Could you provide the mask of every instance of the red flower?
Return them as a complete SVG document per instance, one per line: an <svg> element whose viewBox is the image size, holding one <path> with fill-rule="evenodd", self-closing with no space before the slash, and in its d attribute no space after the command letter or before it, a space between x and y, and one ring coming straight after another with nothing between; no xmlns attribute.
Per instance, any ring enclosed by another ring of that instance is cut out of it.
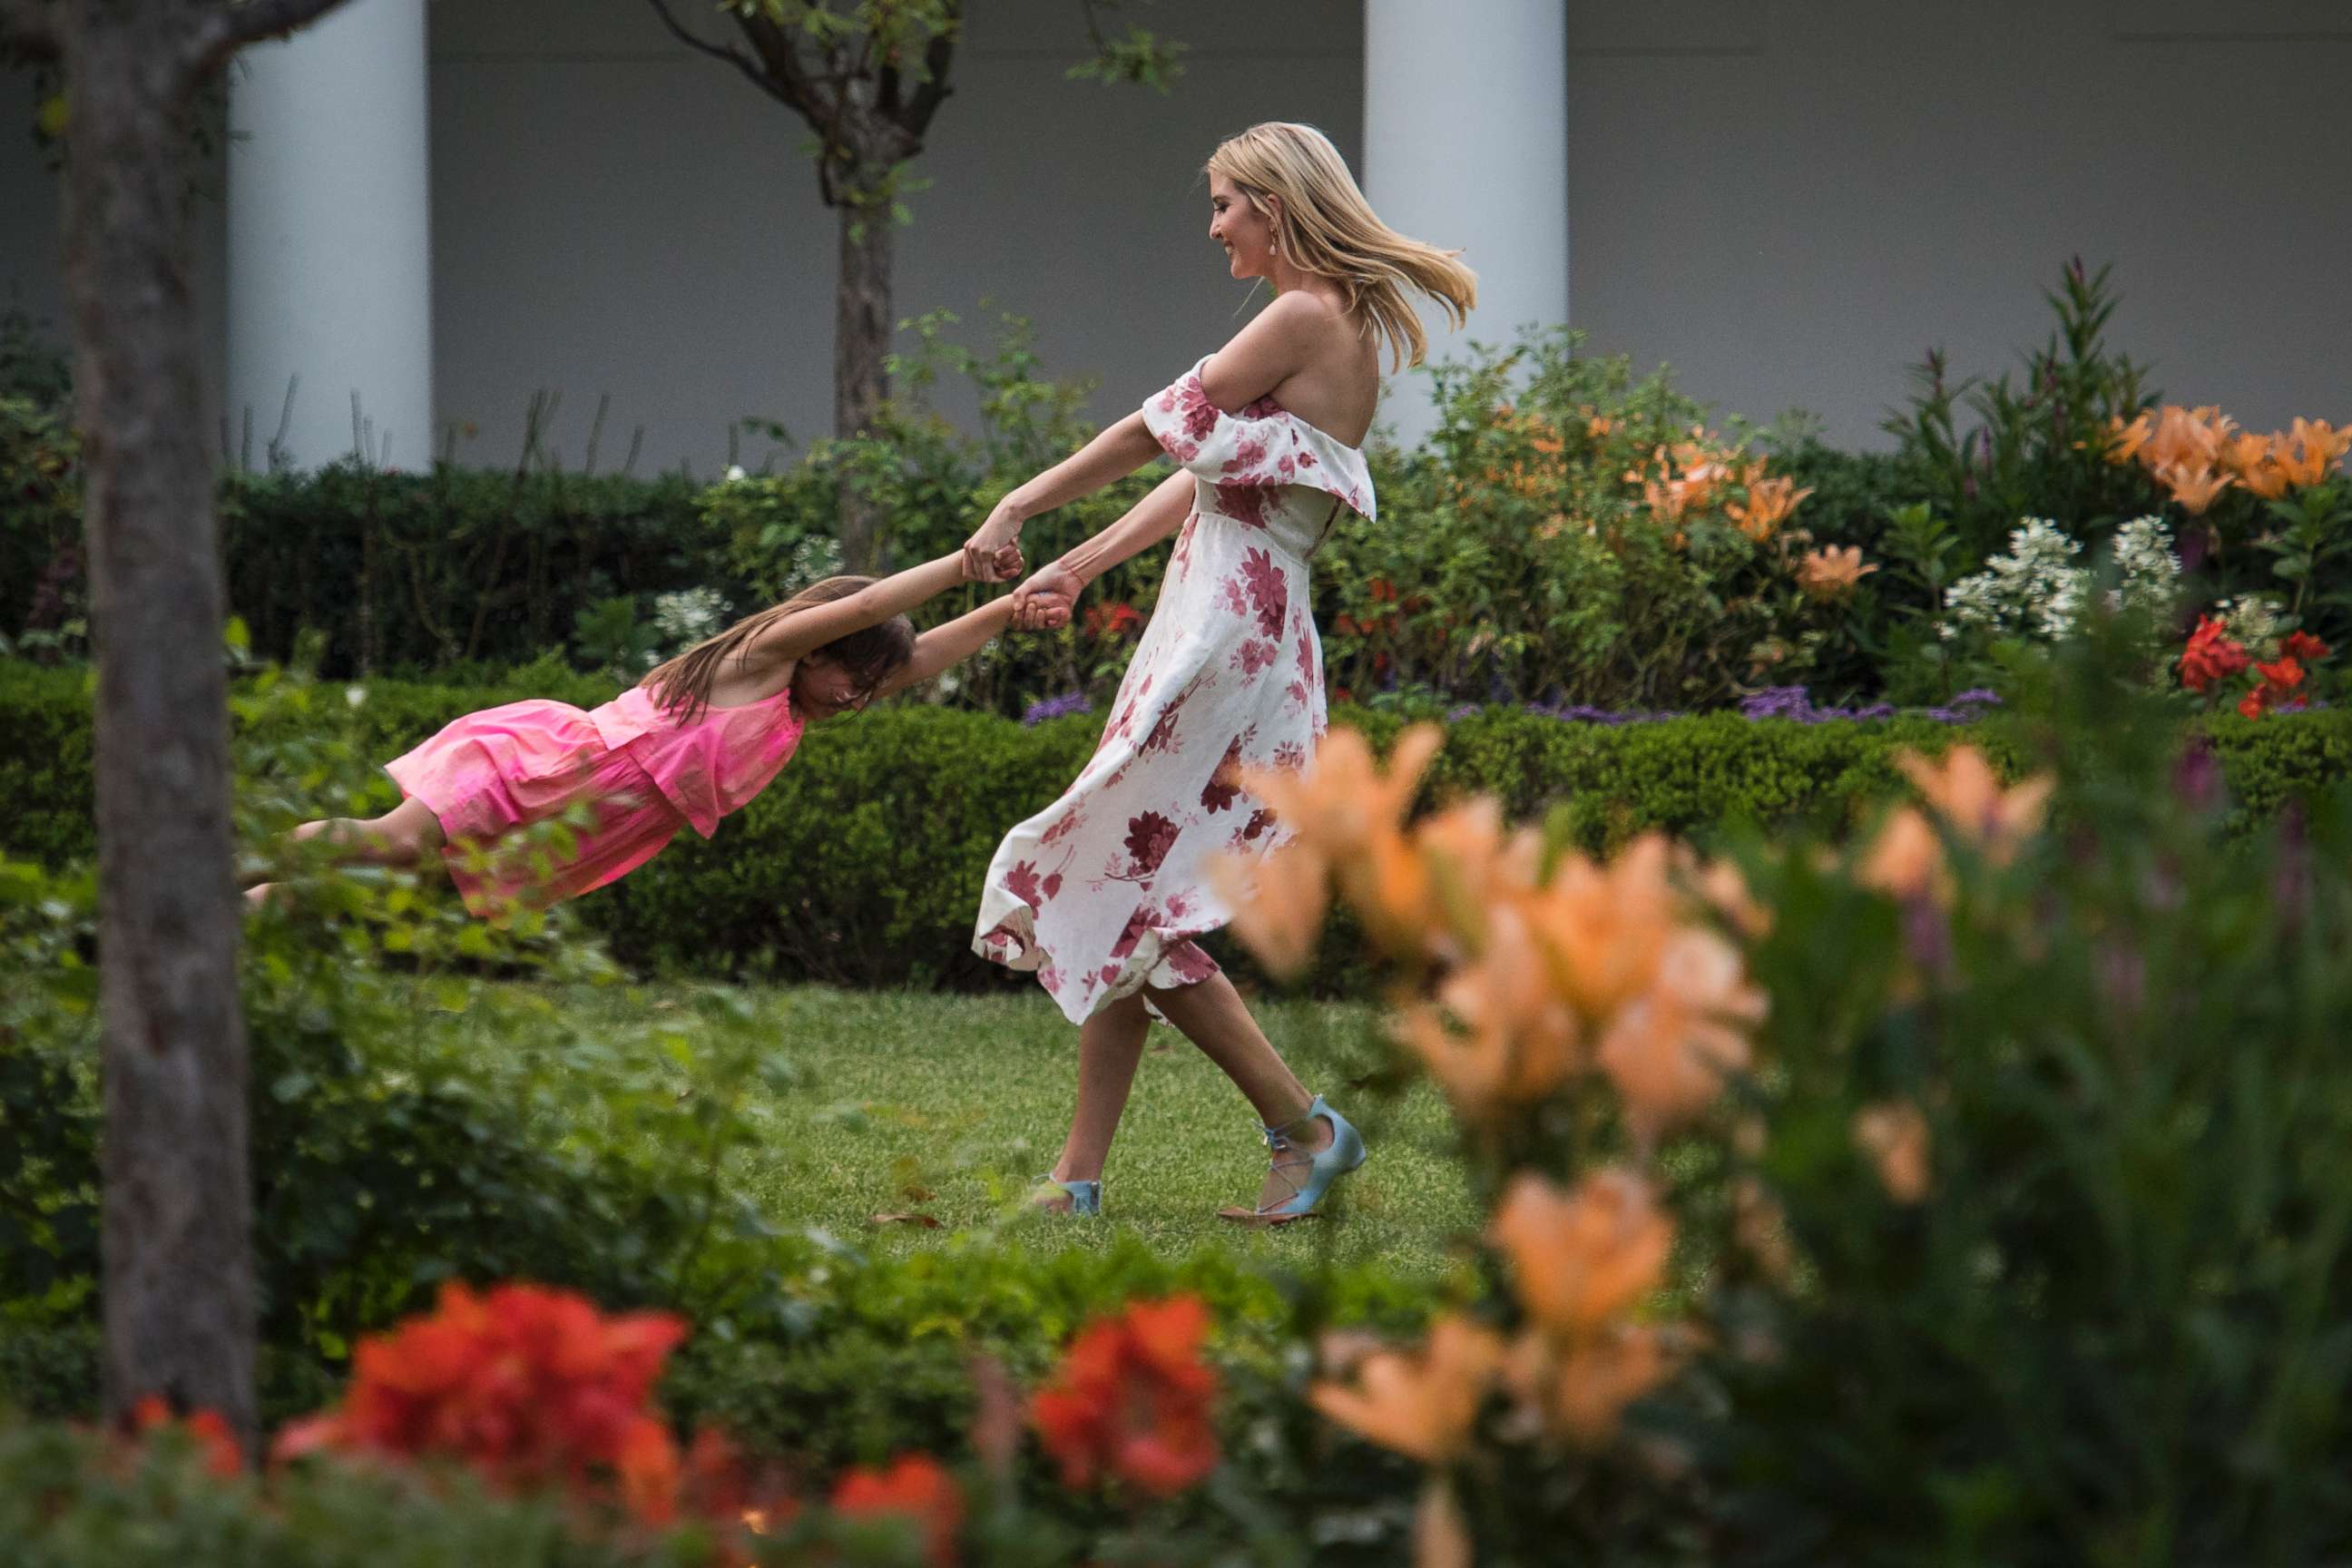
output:
<svg viewBox="0 0 2352 1568"><path fill-rule="evenodd" d="M226 1479L237 1476L243 1469L243 1452L226 1421L217 1412L205 1408L193 1413L182 1422L175 1419L168 1404L161 1396L150 1395L138 1402L131 1411L131 1426L141 1434L183 1425L204 1457L206 1471L216 1478Z"/></svg>
<svg viewBox="0 0 2352 1568"><path fill-rule="evenodd" d="M2305 678L2305 670L2294 657L2284 657L2273 664L2256 663L2254 668L2274 697L2281 696L2301 685Z"/></svg>
<svg viewBox="0 0 2352 1568"><path fill-rule="evenodd" d="M2248 691L2241 700L2236 710L2244 717L2250 720L2259 718L2267 709L2269 699L2269 688L2258 687Z"/></svg>
<svg viewBox="0 0 2352 1568"><path fill-rule="evenodd" d="M2298 630L2288 635L2281 643L2282 658L2298 661L2305 665L2315 664L2327 657L2331 650L2321 639L2305 631Z"/></svg>
<svg viewBox="0 0 2352 1568"><path fill-rule="evenodd" d="M559 1480L583 1491L609 1479L628 1505L648 1520L667 1519L675 1507L680 1468L669 1430L651 1410L651 1394L667 1355L688 1331L682 1319L656 1311L605 1317L578 1294L524 1285L499 1285L482 1296L454 1281L444 1287L435 1313L361 1341L355 1354L352 1381L342 1406L285 1429L275 1447L278 1458L291 1458L323 1448L404 1457L448 1456L465 1460L496 1485L513 1487Z"/></svg>
<svg viewBox="0 0 2352 1568"><path fill-rule="evenodd" d="M950 1568L956 1559L956 1541L962 1523L963 1500L952 1478L929 1456L912 1454L900 1456L887 1472L861 1467L846 1472L836 1484L832 1501L837 1514L853 1517L900 1516L912 1521L923 1532L929 1561L940 1568Z"/></svg>
<svg viewBox="0 0 2352 1568"><path fill-rule="evenodd" d="M2183 685L2191 691L2201 692L2216 681L2231 677L2248 668L2249 657L2242 645L2225 637L2225 622L2200 616L2197 627L2189 638L2180 662L2180 674Z"/></svg>
<svg viewBox="0 0 2352 1568"><path fill-rule="evenodd" d="M1122 637L1142 623L1144 617L1133 605L1122 602L1114 604L1098 604L1088 608L1084 624L1088 635L1099 638Z"/></svg>
<svg viewBox="0 0 2352 1568"><path fill-rule="evenodd" d="M1099 1476L1111 1475L1155 1497L1172 1497L1202 1480L1219 1462L1211 1415L1215 1389L1214 1373L1198 1359L1208 1324L1207 1307L1195 1296L1184 1295L1160 1302L1134 1302L1119 1318L1093 1321L1074 1340L1056 1382L1032 1396L1031 1420L1071 1487L1087 1487Z"/></svg>

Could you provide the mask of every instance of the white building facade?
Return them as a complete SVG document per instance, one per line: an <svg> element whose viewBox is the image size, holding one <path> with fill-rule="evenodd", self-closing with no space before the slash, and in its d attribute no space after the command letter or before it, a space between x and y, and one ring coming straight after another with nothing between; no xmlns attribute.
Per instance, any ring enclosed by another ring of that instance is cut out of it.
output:
<svg viewBox="0 0 2352 1568"><path fill-rule="evenodd" d="M2110 330L2177 401L2220 404L2252 426L2352 416L2352 184L2343 174L2352 7L2342 0L1165 0L1120 14L1189 45L1186 74L1170 96L1066 79L1085 41L1068 0L974 0L898 249L898 310L954 310L976 343L997 310L1029 316L1049 372L1098 378L1097 412L1115 415L1223 340L1247 305L1207 237L1202 161L1221 136L1263 118L1307 120L1331 133L1389 222L1465 253L1483 280L1470 336L1499 342L1523 323L1570 322L1732 414L1815 410L1836 442L1868 446L1925 348L1944 345L1959 373L2000 371L2051 325L2042 296L2070 255L2114 264L2124 303ZM255 462L284 417L288 450L306 467L352 453L415 468L454 432L461 462L512 464L535 393L562 395L547 446L576 465L604 397L605 468L643 431L640 469L761 460L766 442L729 434L748 416L809 437L829 431L834 216L819 203L800 122L721 66L674 45L645 0L354 0L293 44L251 50L232 82L232 142L198 221L223 447ZM0 306L58 316L56 181L21 134L0 152ZM0 110L29 124L30 98L9 82ZM1408 435L1418 422L1410 384L1391 405Z"/></svg>

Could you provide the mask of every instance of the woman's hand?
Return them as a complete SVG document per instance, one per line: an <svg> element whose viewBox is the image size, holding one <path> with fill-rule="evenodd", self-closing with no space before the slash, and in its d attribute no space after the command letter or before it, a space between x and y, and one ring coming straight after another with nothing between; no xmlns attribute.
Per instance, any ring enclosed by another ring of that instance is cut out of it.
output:
<svg viewBox="0 0 2352 1568"><path fill-rule="evenodd" d="M1013 590L1013 625L1022 629L1049 629L1067 625L1075 612L1076 604L1086 584L1072 570L1057 562L1043 567Z"/></svg>
<svg viewBox="0 0 2352 1568"><path fill-rule="evenodd" d="M1009 495L998 502L979 530L968 540L964 547L966 578L972 581L1003 582L1020 575L1018 563L1009 572L999 571L997 563L1008 547L1014 550L1017 563L1017 543L1024 516Z"/></svg>
<svg viewBox="0 0 2352 1568"><path fill-rule="evenodd" d="M965 581L992 583L1009 581L1020 577L1025 570L1025 563L1017 543L1009 543L995 551L992 555L979 558L982 570L975 571L975 557L969 544L964 552L962 571Z"/></svg>

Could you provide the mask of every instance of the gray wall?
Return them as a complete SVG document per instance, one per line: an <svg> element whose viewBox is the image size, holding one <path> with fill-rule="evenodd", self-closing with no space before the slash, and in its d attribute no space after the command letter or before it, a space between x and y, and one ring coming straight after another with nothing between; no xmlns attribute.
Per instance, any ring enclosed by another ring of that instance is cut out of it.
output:
<svg viewBox="0 0 2352 1568"><path fill-rule="evenodd" d="M1999 371L2050 331L2042 297L2070 254L2112 263L2124 302L2110 331L2175 401L2218 404L2257 429L2294 416L2352 417L2352 179L2345 99L2352 81L2352 4L2345 0L1652 0L1643 7L1571 4L1570 80L1570 312L1599 347L1672 363L1699 395L1759 417L1794 404L1824 412L1833 440L1874 445L1877 414L1906 393L1902 365L1941 342L1962 371Z"/></svg>
<svg viewBox="0 0 2352 1568"><path fill-rule="evenodd" d="M1923 347L1944 343L1960 370L1997 371L2049 327L2040 297L2069 254L2114 262L2125 301L2113 330L2178 400L2219 403L2258 428L2300 415L2352 417L2352 290L2344 287L2352 233L2343 89L2352 79L2352 5L2339 0L1647 0L1641 7L1571 0L1569 60L1571 314L1601 348L1674 363L1685 385L1728 409L1764 418L1792 404L1821 410L1837 441L1866 445ZM461 454L480 464L512 461L533 389L563 393L553 446L577 462L599 394L613 395L603 459L609 468L646 426L644 467L721 464L733 420L773 416L803 438L828 431L833 217L818 202L798 121L721 67L671 46L642 0L437 0L432 11L436 394L440 418L478 427ZM1034 318L1048 368L1102 377L1101 413L1124 408L1227 333L1241 299L1207 241L1199 164L1220 135L1264 117L1316 121L1353 157L1361 144L1361 23L1356 0L1187 0L1129 12L1195 46L1174 96L1062 79L1082 40L1068 0L978 0L900 246L900 312L950 307L981 336L983 298ZM0 83L0 296L55 310L55 194L19 131L31 112L20 82ZM1509 167L1465 172L1509 200ZM205 219L208 275L217 280L217 214ZM1475 335L1503 338L1512 323L1473 320Z"/></svg>
<svg viewBox="0 0 2352 1568"><path fill-rule="evenodd" d="M777 418L802 439L829 434L835 216L819 201L802 123L721 65L673 47L643 0L513 0L489 7L450 1L433 11L437 397L441 417L476 423L475 458L511 460L533 388L562 389L557 444L577 458L601 393L614 398L603 449L609 463L643 423L648 464L723 462L728 426L745 415ZM902 316L945 306L982 340L982 300L1034 319L1045 363L1055 373L1100 374L1104 409L1133 404L1220 342L1242 297L1206 236L1207 200L1198 168L1223 134L1276 115L1320 122L1351 155L1360 142L1360 11L1353 0L1196 0L1129 15L1177 30L1192 44L1186 78L1172 96L1064 79L1085 45L1080 10L1067 0L977 0L950 78L957 89L939 111L898 254L898 304Z"/></svg>

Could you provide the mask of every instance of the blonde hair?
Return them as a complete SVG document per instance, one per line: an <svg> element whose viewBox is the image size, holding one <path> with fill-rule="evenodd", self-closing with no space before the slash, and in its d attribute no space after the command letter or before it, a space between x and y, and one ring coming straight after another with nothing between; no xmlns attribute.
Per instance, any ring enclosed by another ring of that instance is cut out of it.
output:
<svg viewBox="0 0 2352 1568"><path fill-rule="evenodd" d="M1231 180L1273 224L1280 250L1303 270L1335 280L1346 293L1349 313L1366 318L1391 347L1394 363L1419 365L1426 355L1426 334L1403 289L1408 286L1442 304L1453 328L1460 329L1476 300L1476 275L1451 253L1400 234L1384 225L1369 205L1337 150L1326 135L1308 124L1262 122L1221 143L1204 167L1206 173Z"/></svg>
<svg viewBox="0 0 2352 1568"><path fill-rule="evenodd" d="M656 705L682 722L691 723L708 709L710 691L729 657L734 657L740 665L749 663L751 641L780 620L811 606L846 598L876 581L863 575L840 575L818 581L785 601L751 616L651 670L638 684L652 689ZM811 652L845 668L862 691L869 693L911 660L916 637L911 623L904 615L843 635Z"/></svg>

